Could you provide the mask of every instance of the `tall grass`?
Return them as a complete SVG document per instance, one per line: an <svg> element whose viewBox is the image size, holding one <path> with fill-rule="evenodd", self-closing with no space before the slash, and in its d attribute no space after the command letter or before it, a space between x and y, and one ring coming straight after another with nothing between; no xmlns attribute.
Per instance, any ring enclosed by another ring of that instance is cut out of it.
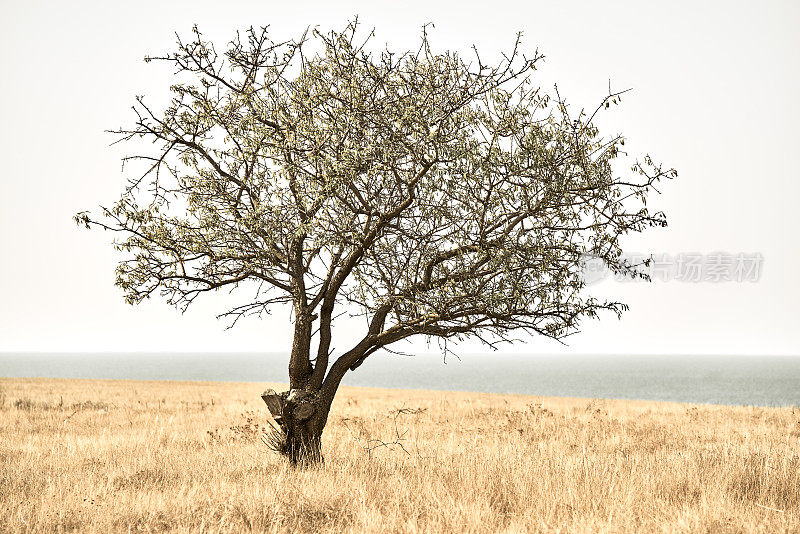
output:
<svg viewBox="0 0 800 534"><path fill-rule="evenodd" d="M325 465L314 469L291 469L261 442L267 413L258 396L265 384L186 383L31 379L1 379L0 388L6 397L0 407L0 531L64 531L365 532L800 532L800 411L796 409L739 408L647 402L601 401L479 394L344 388L334 406L324 441Z"/></svg>

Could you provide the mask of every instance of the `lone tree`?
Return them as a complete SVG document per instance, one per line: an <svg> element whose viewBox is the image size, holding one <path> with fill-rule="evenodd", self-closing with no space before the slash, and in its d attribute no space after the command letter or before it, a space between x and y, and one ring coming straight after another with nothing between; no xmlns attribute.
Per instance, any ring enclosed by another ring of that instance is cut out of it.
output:
<svg viewBox="0 0 800 534"><path fill-rule="evenodd" d="M334 396L344 375L386 346L413 336L457 340L472 336L490 344L505 340L515 329L559 339L576 331L580 320L606 309L618 316L627 308L623 303L599 301L585 294L581 258L592 255L616 273L646 277L644 270L624 260L619 240L624 234L667 224L663 213L649 213L644 201L658 180L675 175L646 159L625 164L621 177L613 161L622 155L623 136L601 137L593 120L598 111L618 101L619 93L607 95L594 112L572 115L557 90L551 98L531 78L543 56L521 54L518 35L512 50L491 66L477 52L467 60L452 52L433 52L424 27L418 49L402 53L369 50L373 33L362 37L354 20L342 31L308 31L297 40L273 42L265 27L238 34L221 55L196 27L189 42L178 37L176 53L144 59L167 61L176 69L170 104L161 112L136 97L134 126L116 130L120 141L132 142L144 152L124 159L145 164L114 205L95 216L83 211L75 216L77 223L118 232L113 245L126 255L117 268L116 282L131 305L158 293L183 310L202 293L247 286L249 299L222 315L235 322L244 315L259 314L278 304L291 303L294 331L289 367L290 391L278 394L267 390L263 397L281 430L273 437L276 448L294 463L321 461L321 437ZM333 321L342 307L369 319L362 338L344 353L331 352Z"/></svg>

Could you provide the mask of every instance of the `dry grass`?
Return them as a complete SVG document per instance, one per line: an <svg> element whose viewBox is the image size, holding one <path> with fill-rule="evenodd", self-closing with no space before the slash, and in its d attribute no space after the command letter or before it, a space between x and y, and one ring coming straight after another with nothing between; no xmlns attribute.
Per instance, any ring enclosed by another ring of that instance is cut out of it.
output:
<svg viewBox="0 0 800 534"><path fill-rule="evenodd" d="M478 532L682 532L800 532L800 410L698 406L650 402L596 401L479 394L344 388L334 407L324 442L326 462L323 468L295 471L265 449L259 438L266 411L258 396L265 384L188 383L31 379L1 379L0 388L0 531L125 531ZM396 440L399 432L402 445L366 450L373 445Z"/></svg>

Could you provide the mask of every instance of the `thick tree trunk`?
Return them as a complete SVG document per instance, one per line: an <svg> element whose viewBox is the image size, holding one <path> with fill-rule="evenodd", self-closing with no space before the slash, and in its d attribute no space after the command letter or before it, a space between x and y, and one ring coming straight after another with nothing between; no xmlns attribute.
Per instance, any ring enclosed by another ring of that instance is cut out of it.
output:
<svg viewBox="0 0 800 534"><path fill-rule="evenodd" d="M323 462L321 439L331 405L340 383L347 370L367 354L372 342L372 332L355 347L343 355L328 369L328 350L330 343L330 307L324 307L320 329L320 344L315 369L310 362L311 327L315 317L298 313L289 368L290 391L279 393L269 389L261 396L281 430L268 436L268 444L295 465L311 465Z"/></svg>
<svg viewBox="0 0 800 534"><path fill-rule="evenodd" d="M311 365L309 359L312 318L300 315L295 324L294 338L289 367L290 391L279 393L269 390L265 391L262 397L281 431L270 436L269 445L294 465L311 465L321 463L323 459L321 440L333 396L320 395L320 386L309 382L314 370Z"/></svg>
<svg viewBox="0 0 800 534"><path fill-rule="evenodd" d="M265 391L261 396L280 428L280 434L272 436L270 446L286 458L294 465L313 465L323 462L321 443L322 433L327 420L330 403L325 403L319 395L296 389L287 392L277 393L272 390Z"/></svg>

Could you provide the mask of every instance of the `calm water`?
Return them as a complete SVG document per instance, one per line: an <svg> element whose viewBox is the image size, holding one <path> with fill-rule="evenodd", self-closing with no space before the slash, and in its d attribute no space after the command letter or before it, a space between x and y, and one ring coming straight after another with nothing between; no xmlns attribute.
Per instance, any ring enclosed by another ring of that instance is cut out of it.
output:
<svg viewBox="0 0 800 534"><path fill-rule="evenodd" d="M445 363L440 355L401 356L393 355L378 355L368 360L361 368L345 377L345 385L422 389L452 390L576 397L638 399L737 405L780 406L800 406L800 357L720 356L571 356L479 355L462 355L460 360L450 356ZM60 354L0 353L0 377L35 377L176 380L286 382L287 354L230 353L176 354L172 353Z"/></svg>

